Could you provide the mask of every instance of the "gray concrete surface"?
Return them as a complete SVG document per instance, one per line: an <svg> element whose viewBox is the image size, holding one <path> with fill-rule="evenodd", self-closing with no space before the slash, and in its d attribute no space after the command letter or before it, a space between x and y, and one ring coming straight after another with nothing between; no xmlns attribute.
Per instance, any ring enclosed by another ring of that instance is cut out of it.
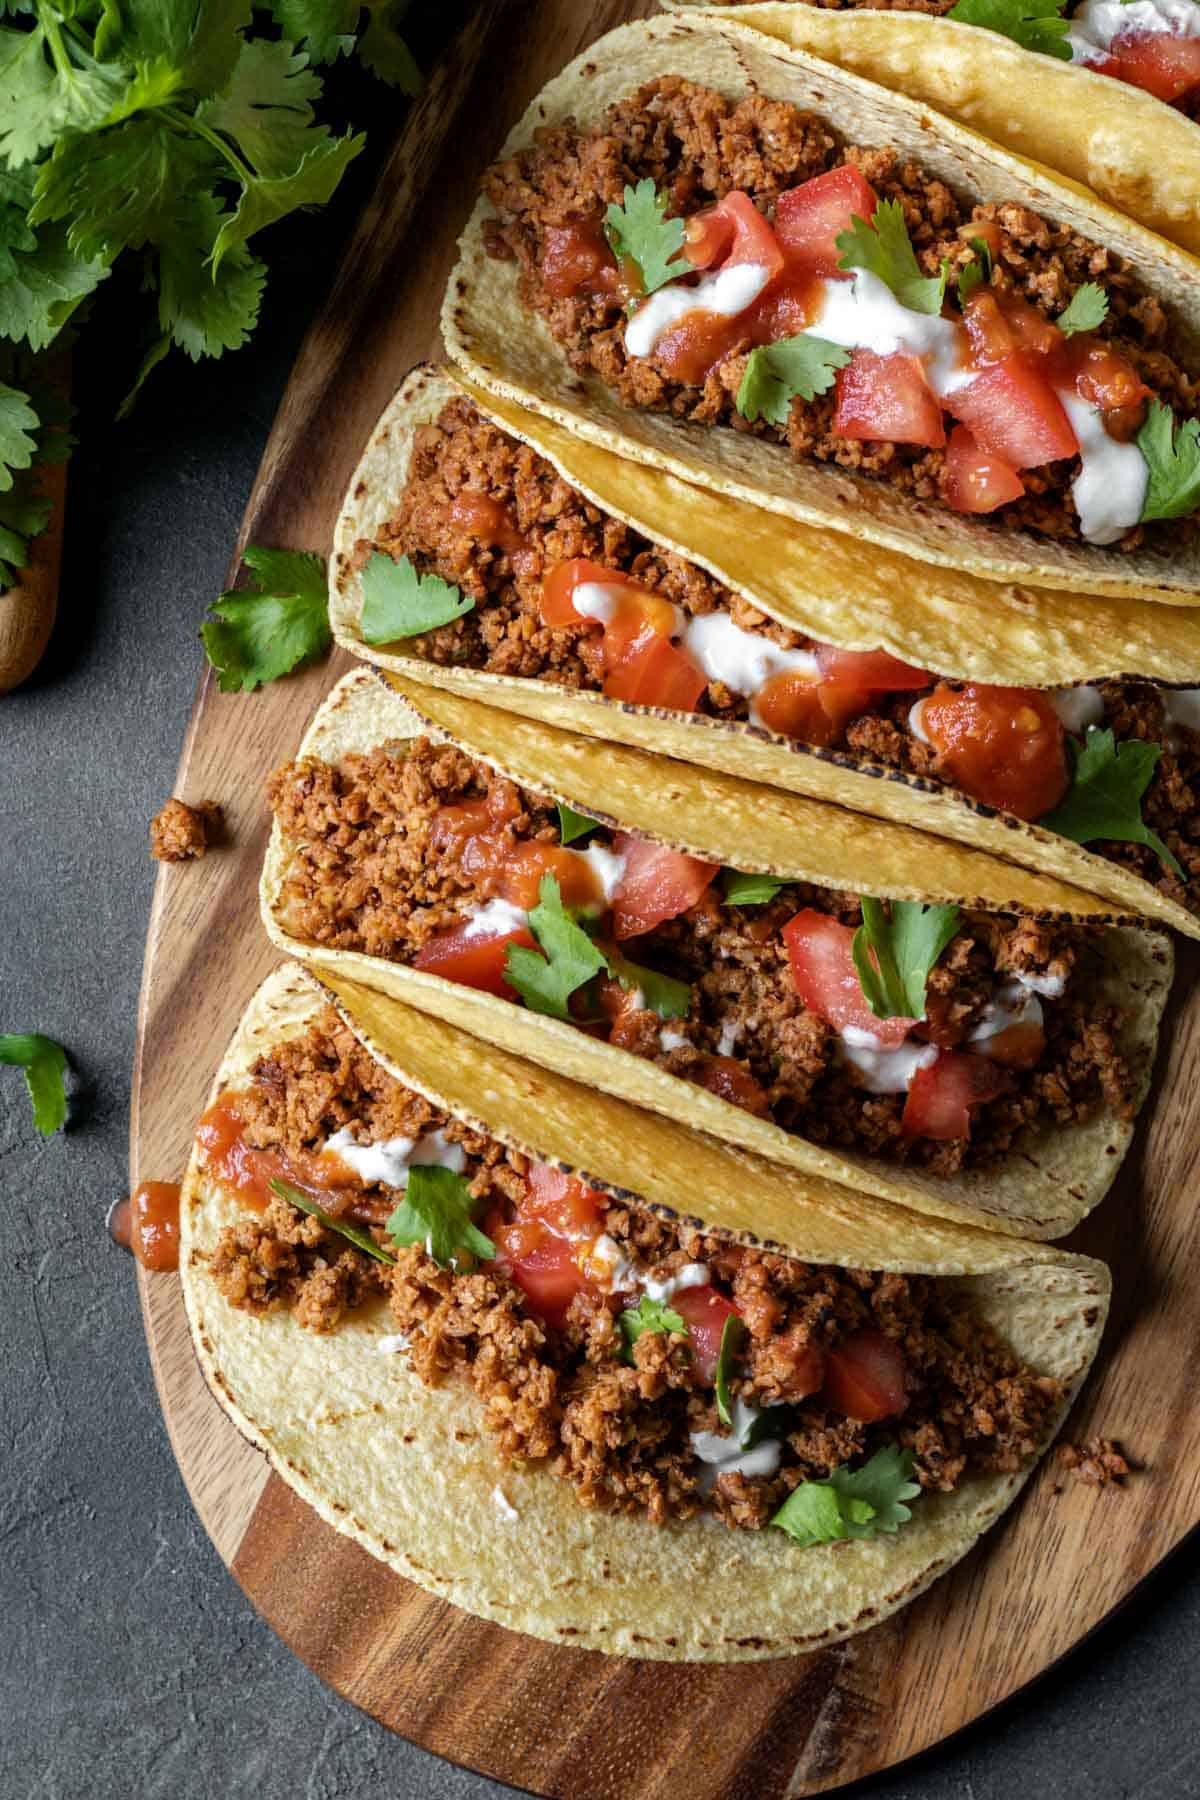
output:
<svg viewBox="0 0 1200 1800"><path fill-rule="evenodd" d="M252 1795L258 1800L478 1800L503 1790L401 1743L321 1686L256 1617L196 1524L171 1456L151 1383L130 1262L105 1239L104 1212L124 1189L134 1014L153 871L145 852L147 821L169 791L201 661L195 628L220 585L246 496L297 343L353 204L351 194L337 216L276 237L265 325L254 351L198 371L182 363L160 371L130 424L111 424L118 387L103 344L121 340L129 296L110 297L80 368L84 444L74 463L61 621L47 666L30 688L0 703L0 1030L39 1029L65 1042L90 1093L70 1131L44 1144L33 1135L20 1077L0 1071L0 1800L102 1800L111 1795L183 1800ZM859 1789L883 1800L1178 1800L1200 1793L1200 1549L1188 1545L1120 1617L1038 1687L946 1748ZM737 1794L755 1800L752 1774Z"/></svg>

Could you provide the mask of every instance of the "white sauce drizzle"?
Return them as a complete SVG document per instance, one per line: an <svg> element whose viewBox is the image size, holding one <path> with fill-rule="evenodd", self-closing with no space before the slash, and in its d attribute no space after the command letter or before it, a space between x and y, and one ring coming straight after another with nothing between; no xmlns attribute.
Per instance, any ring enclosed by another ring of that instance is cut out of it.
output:
<svg viewBox="0 0 1200 1800"><path fill-rule="evenodd" d="M710 1268L702 1263L690 1263L685 1265L674 1275L659 1281L648 1275L642 1277L640 1285L646 1296L655 1301L665 1302L681 1291L707 1285L710 1280Z"/></svg>
<svg viewBox="0 0 1200 1800"><path fill-rule="evenodd" d="M1048 696L1065 730L1075 736L1083 736L1089 726L1100 725L1104 712L1103 699L1098 688L1084 683L1050 691Z"/></svg>
<svg viewBox="0 0 1200 1800"><path fill-rule="evenodd" d="M590 1251L590 1260L597 1262L609 1270L609 1291L622 1291L636 1289L639 1283L640 1271L638 1264L629 1257L619 1242L605 1232L593 1242Z"/></svg>
<svg viewBox="0 0 1200 1800"><path fill-rule="evenodd" d="M893 1048L885 1048L874 1034L848 1025L841 1034L841 1054L844 1060L857 1070L867 1091L878 1094L906 1092L918 1070L930 1066L939 1054L935 1045L905 1042Z"/></svg>
<svg viewBox="0 0 1200 1800"><path fill-rule="evenodd" d="M994 1039L1011 1026L1028 1024L1043 1025L1043 1009L1036 995L1025 983L1015 980L1000 987L992 1000L985 1007L980 1022L969 1034L968 1042L975 1046L979 1054L989 1057Z"/></svg>
<svg viewBox="0 0 1200 1800"><path fill-rule="evenodd" d="M507 1522L517 1522L521 1516L518 1511L511 1503L498 1484L491 1492L492 1503L502 1518Z"/></svg>
<svg viewBox="0 0 1200 1800"><path fill-rule="evenodd" d="M614 615L624 589L618 584L609 585L595 582L585 582L576 587L571 594L571 603L577 613L603 624L610 622Z"/></svg>
<svg viewBox="0 0 1200 1800"><path fill-rule="evenodd" d="M379 1339L376 1347L379 1354L388 1355L400 1353L408 1348L409 1339L406 1333L395 1333L383 1336Z"/></svg>
<svg viewBox="0 0 1200 1800"><path fill-rule="evenodd" d="M663 1026L660 1030L659 1036L661 1049L669 1051L691 1046L691 1041L686 1034L668 1026Z"/></svg>
<svg viewBox="0 0 1200 1800"><path fill-rule="evenodd" d="M585 851L574 852L590 865L601 889L606 903L611 903L626 870L626 857L615 853L600 843L592 843Z"/></svg>
<svg viewBox="0 0 1200 1800"><path fill-rule="evenodd" d="M526 927L528 916L526 911L497 896L472 911L464 933L465 938L502 936Z"/></svg>
<svg viewBox="0 0 1200 1800"><path fill-rule="evenodd" d="M717 1050L719 1055L728 1056L733 1055L741 1030L741 1024L735 1020L729 1020L723 1025L718 1042Z"/></svg>
<svg viewBox="0 0 1200 1800"><path fill-rule="evenodd" d="M694 286L680 282L668 284L649 296L632 316L625 329L625 349L630 356L644 357L651 354L663 336L684 317L695 311L726 317L736 316L754 301L767 285L771 273L766 266L752 263L739 263L702 277Z"/></svg>
<svg viewBox="0 0 1200 1800"><path fill-rule="evenodd" d="M923 743L930 747L934 747L931 740L923 727L923 710L925 703L925 697L914 702L909 711L908 718L908 727L913 736Z"/></svg>
<svg viewBox="0 0 1200 1800"><path fill-rule="evenodd" d="M781 1445L778 1439L765 1439L751 1449L743 1448L750 1429L760 1416L760 1410L746 1405L738 1395L734 1400L732 1428L729 1435L705 1431L690 1433L690 1442L694 1453L705 1467L700 1471L699 1490L705 1496L710 1495L720 1475L736 1473L751 1478L776 1474L781 1456Z"/></svg>
<svg viewBox="0 0 1200 1800"><path fill-rule="evenodd" d="M1080 532L1087 542L1102 546L1114 543L1141 519L1150 470L1136 443L1120 443L1105 430L1102 410L1070 389L1061 388L1056 390L1078 441L1083 466L1070 489L1079 516Z"/></svg>
<svg viewBox="0 0 1200 1800"><path fill-rule="evenodd" d="M688 619L683 636L687 652L711 682L720 682L740 695L755 695L771 677L785 671L797 671L815 679L819 673L817 659L812 651L784 648L765 636L739 628L726 612L715 611Z"/></svg>
<svg viewBox="0 0 1200 1800"><path fill-rule="evenodd" d="M1098 0L1083 0L1070 22L1068 38L1073 63L1086 64L1102 61L1109 53L1116 37L1135 32L1140 35L1200 36L1200 7L1191 0Z"/></svg>
<svg viewBox="0 0 1200 1800"><path fill-rule="evenodd" d="M969 348L965 328L957 321L905 308L880 278L867 270L856 270L850 279L824 278L821 310L804 331L846 348L869 350L880 356L903 352L919 358L932 391L942 399L971 382L976 377L968 362Z"/></svg>
<svg viewBox="0 0 1200 1800"><path fill-rule="evenodd" d="M360 1144L353 1137L348 1126L343 1128L326 1142L322 1151L336 1154L367 1185L378 1184L397 1189L406 1187L410 1167L432 1165L447 1168L460 1175L465 1168L466 1158L462 1143L447 1141L441 1128L416 1139L400 1136L374 1143Z"/></svg>

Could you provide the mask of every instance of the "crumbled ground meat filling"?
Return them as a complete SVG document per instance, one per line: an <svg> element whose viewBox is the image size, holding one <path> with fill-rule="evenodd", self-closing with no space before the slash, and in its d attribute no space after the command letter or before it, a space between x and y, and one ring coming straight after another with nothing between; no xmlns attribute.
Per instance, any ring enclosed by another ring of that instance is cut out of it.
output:
<svg viewBox="0 0 1200 1800"><path fill-rule="evenodd" d="M376 1262L282 1200L224 1230L209 1269L231 1304L254 1311L289 1305L309 1330L333 1330L347 1309L386 1295L394 1325L407 1336L410 1365L431 1386L455 1378L470 1382L501 1456L536 1461L572 1483L583 1505L663 1521L691 1516L705 1504L691 1432L720 1430L712 1385L700 1377L683 1333L643 1332L626 1362L617 1318L632 1296L586 1289L575 1296L562 1329L546 1325L499 1261L457 1273L442 1268L419 1248L399 1249L393 1267ZM662 1221L644 1210L612 1202L602 1227L640 1267L660 1280L697 1261L742 1314L747 1336L731 1388L749 1406L778 1408L779 1470L769 1477L720 1474L707 1504L730 1527L762 1528L796 1485L895 1441L912 1452L922 1488L949 1492L964 1476L1017 1470L1039 1450L1063 1393L1059 1383L1026 1367L937 1279L810 1265ZM374 1065L331 1011L300 1037L265 1054L234 1098L249 1141L299 1164L348 1120L364 1143L393 1131L440 1127L465 1145L468 1181L480 1204L517 1204L523 1193L527 1159L441 1115ZM906 1367L906 1405L898 1418L866 1426L830 1411L819 1397L790 1398L789 1381L817 1346L824 1353L864 1326L881 1332L901 1347ZM353 1211L387 1244L381 1225L400 1195L377 1186L356 1191Z"/></svg>
<svg viewBox="0 0 1200 1800"><path fill-rule="evenodd" d="M172 796L150 824L150 855L157 861L176 862L204 857L210 845L219 836L222 825L222 809L216 802L206 801L194 806Z"/></svg>
<svg viewBox="0 0 1200 1800"><path fill-rule="evenodd" d="M900 203L918 261L931 277L946 258L953 278L973 257L970 240L983 230L993 249L992 287L1031 302L1053 320L1086 281L1100 285L1108 300L1108 315L1098 330L1133 366L1148 388L1185 419L1197 415L1198 386L1171 351L1171 320L1119 257L1068 228L1055 226L1016 201L969 204L894 151L844 144L822 119L756 93L737 102L675 76L664 75L610 108L600 124L584 133L571 123L540 129L531 147L491 167L482 185L496 216L488 221L484 239L490 254L518 261L523 302L540 314L577 371L596 373L625 404L786 441L795 457L833 463L881 478L919 501L943 498L945 451L912 445L849 440L832 431L836 393L792 401L787 428L743 418L734 405L751 344L732 349L697 387L672 380L648 357L628 357L623 343L626 317L620 295L581 292L555 299L539 274L547 228L600 220L607 203L620 204L625 186L647 177L668 194L671 212L687 217L735 190L746 191L769 218L778 195L845 161L856 165L881 199ZM1022 472L1027 494L1002 509L996 528L1023 528L1058 538L1079 538L1078 518L1069 488L1080 464L1072 458ZM1132 528L1120 541L1126 551L1150 538L1177 545L1191 527L1176 521Z"/></svg>
<svg viewBox="0 0 1200 1800"><path fill-rule="evenodd" d="M903 1134L904 1094L870 1094L838 1055L839 1036L824 1020L804 1008L793 981L781 927L802 907L816 907L854 925L861 919L859 898L791 882L766 906L733 907L713 885L688 912L624 944L633 960L691 985L689 1015L670 1024L688 1042L664 1049L661 1018L651 1010L625 1007L611 1027L610 1040L686 1079L705 1080L716 1057L732 1058L756 1086L753 1103L786 1129L809 1138L919 1164L940 1175L994 1162L1008 1154L1021 1130L1034 1124L1080 1122L1103 1106L1129 1117L1133 1081L1117 1047L1120 1019L1114 1008L1094 1004L1093 979L1099 965L1099 935L1088 927L969 913L928 979L928 1034L946 1048L965 1041L999 983L1016 975L1062 978L1067 992L1043 1003L1046 1049L1033 1070L1014 1071L1007 1091L975 1108L970 1138L939 1140ZM408 963L433 935L456 927L485 894L462 862L459 846L440 840L433 827L442 806L489 795L514 841L559 841L554 807L458 751L421 739L406 753L385 748L332 765L312 758L286 765L272 776L268 796L291 850L281 901L285 925L298 939Z"/></svg>
<svg viewBox="0 0 1200 1800"><path fill-rule="evenodd" d="M420 429L397 513L381 527L373 544L363 539L356 549L359 564L375 549L412 559L415 567L457 585L476 602L473 612L408 643L411 653L440 665L457 665L598 692L604 677L601 631L590 625L546 627L540 618L544 577L556 564L582 557L626 574L696 616L722 609L741 627L791 649L812 641L772 620L696 565L661 549L588 502L543 458L483 417L471 401L458 397L444 407L436 423ZM1145 844L1097 841L1088 848L1131 869L1181 904L1200 912L1200 733L1166 724L1162 690L1148 681L1101 682L1105 724L1122 741L1135 738L1160 745L1162 753L1141 807L1145 822L1163 839L1185 872L1183 881ZM909 712L918 694L913 689L846 722L844 747L865 759L928 778L945 779L939 754L910 730ZM462 495L481 495L501 506L523 544L516 552L483 541L477 529L455 517L454 504ZM705 715L746 722L750 702L720 682L710 682L697 707Z"/></svg>
<svg viewBox="0 0 1200 1800"><path fill-rule="evenodd" d="M1134 1468L1116 1441L1099 1435L1093 1435L1080 1444L1064 1444L1059 1448L1058 1456L1061 1466L1072 1473L1081 1484L1098 1487L1121 1486Z"/></svg>

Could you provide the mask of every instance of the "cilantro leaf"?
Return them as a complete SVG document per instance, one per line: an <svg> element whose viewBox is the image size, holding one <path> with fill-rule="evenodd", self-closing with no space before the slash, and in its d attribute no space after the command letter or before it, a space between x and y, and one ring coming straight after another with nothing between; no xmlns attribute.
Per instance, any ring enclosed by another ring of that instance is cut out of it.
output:
<svg viewBox="0 0 1200 1800"><path fill-rule="evenodd" d="M786 884L785 878L746 872L725 867L721 877L724 903L730 905L760 905L769 903Z"/></svg>
<svg viewBox="0 0 1200 1800"><path fill-rule="evenodd" d="M358 54L363 64L380 79L410 97L420 94L423 84L421 72L411 51L397 28L406 8L402 0L366 0L368 23L358 42Z"/></svg>
<svg viewBox="0 0 1200 1800"><path fill-rule="evenodd" d="M0 338L18 342L25 340L33 350L45 349L57 335L84 298L91 294L109 272L103 260L80 258L70 249L63 226L42 227L36 234L34 248L27 250L9 246L14 272L0 282Z"/></svg>
<svg viewBox="0 0 1200 1800"><path fill-rule="evenodd" d="M960 911L956 905L925 905L920 902L892 901L889 918L878 898L862 897L862 923L853 937L852 954L862 991L873 1013L880 1018L898 1017L918 1019L924 1016L927 976L958 929Z"/></svg>
<svg viewBox="0 0 1200 1800"><path fill-rule="evenodd" d="M482 1261L495 1258L495 1244L472 1223L472 1215L476 1204L465 1179L447 1168L436 1165L415 1165L409 1168L404 1199L387 1220L385 1230L400 1245L420 1244L442 1268L457 1267L464 1252Z"/></svg>
<svg viewBox="0 0 1200 1800"><path fill-rule="evenodd" d="M120 98L123 85L121 72L76 48L73 59L65 48L60 23L48 7L41 22L31 32L0 27L0 157L14 170L35 159L68 132L98 130Z"/></svg>
<svg viewBox="0 0 1200 1800"><path fill-rule="evenodd" d="M1068 39L1069 23L1063 16L1066 0L958 0L947 16L960 22L993 30L1009 37L1022 46L1067 61L1072 58Z"/></svg>
<svg viewBox="0 0 1200 1800"><path fill-rule="evenodd" d="M229 217L212 194L195 195L189 211L178 222L171 236L159 247L159 321L164 333L194 361L205 355L217 356L244 345L257 320L266 273L265 265L239 245L217 268L205 266L205 261Z"/></svg>
<svg viewBox="0 0 1200 1800"><path fill-rule="evenodd" d="M191 209L195 190L207 188L220 172L220 161L206 143L182 140L163 118L150 114L94 136L80 136L67 140L38 171L34 202L28 217L33 226L66 220L68 248L83 260L112 261L122 250L169 238L180 222L180 214Z"/></svg>
<svg viewBox="0 0 1200 1800"><path fill-rule="evenodd" d="M813 334L803 333L757 347L751 351L736 395L736 406L739 413L752 421L764 417L778 426L786 426L792 399L797 396L806 402L833 386L836 370L849 364L851 352Z"/></svg>
<svg viewBox="0 0 1200 1800"><path fill-rule="evenodd" d="M313 64L328 64L353 50L361 0L269 0L271 12L286 39L306 49Z"/></svg>
<svg viewBox="0 0 1200 1800"><path fill-rule="evenodd" d="M633 962L617 951L611 949L607 954L608 971L616 978L625 992L641 991L645 1007L664 1020L687 1018L691 1005L692 991L689 984Z"/></svg>
<svg viewBox="0 0 1200 1800"><path fill-rule="evenodd" d="M381 552L373 552L362 572L363 602L360 627L364 641L375 646L429 632L471 612L476 602L434 574L418 575L407 555L396 560Z"/></svg>
<svg viewBox="0 0 1200 1800"><path fill-rule="evenodd" d="M971 261L960 271L957 282L957 289L960 305L964 307L971 294L980 286L990 282L993 265L991 251L987 241L981 238L974 238L969 241L974 254Z"/></svg>
<svg viewBox="0 0 1200 1800"><path fill-rule="evenodd" d="M1162 746L1134 739L1117 744L1112 729L1089 727L1083 750L1077 750L1072 739L1067 744L1074 763L1073 782L1061 804L1038 822L1046 828L1083 845L1098 840L1141 842L1153 850L1181 880L1186 878L1181 867L1162 840L1142 820L1141 799L1152 779Z"/></svg>
<svg viewBox="0 0 1200 1800"><path fill-rule="evenodd" d="M596 828L598 820L579 812L567 804L559 802L557 808L559 821L560 841L565 847Z"/></svg>
<svg viewBox="0 0 1200 1800"><path fill-rule="evenodd" d="M321 96L322 82L308 67L309 57L289 44L254 38L242 40L237 61L222 91L198 105L194 118L205 126L228 134L262 177L285 177L296 169L310 148L331 142L328 130L312 131L313 101Z"/></svg>
<svg viewBox="0 0 1200 1800"><path fill-rule="evenodd" d="M327 651L330 641L327 611L326 571L323 559L313 553L263 549L249 545L244 554L244 562L253 573L250 589L223 593L210 609L218 616L202 624L200 636L222 692L251 691Z"/></svg>
<svg viewBox="0 0 1200 1800"><path fill-rule="evenodd" d="M52 512L52 503L41 490L37 469L17 471L9 491L0 494L0 594L11 587L30 562L30 541L46 528ZM53 433L52 438L64 438L66 433Z"/></svg>
<svg viewBox="0 0 1200 1800"><path fill-rule="evenodd" d="M909 237L902 207L898 201L885 200L879 203L870 223L853 214L851 227L837 235L835 242L840 253L839 267L845 270L863 269L873 274L886 284L901 303L912 310L932 315L941 314L949 272L949 263L943 259L939 277L926 277L921 270Z"/></svg>
<svg viewBox="0 0 1200 1800"><path fill-rule="evenodd" d="M921 1487L911 1479L914 1463L912 1454L893 1444L880 1449L860 1470L852 1471L844 1465L834 1470L827 1479L800 1483L770 1521L784 1530L802 1547L850 1538L870 1538L880 1532L893 1533L911 1518L911 1508L903 1503L919 1496Z"/></svg>
<svg viewBox="0 0 1200 1800"><path fill-rule="evenodd" d="M31 406L29 394L0 382L0 493L13 487L13 470L26 470L31 466L36 445L35 433L40 423L38 415Z"/></svg>
<svg viewBox="0 0 1200 1800"><path fill-rule="evenodd" d="M1068 306L1058 317L1055 322L1067 337L1077 332L1094 330L1104 321L1108 311L1108 299L1103 290L1095 283L1085 283L1076 290Z"/></svg>
<svg viewBox="0 0 1200 1800"><path fill-rule="evenodd" d="M687 1332L687 1326L682 1317L664 1302L654 1300L643 1293L636 1308L625 1309L618 1315L618 1324L625 1341L621 1353L622 1361L634 1364L633 1346L645 1332Z"/></svg>
<svg viewBox="0 0 1200 1800"><path fill-rule="evenodd" d="M737 1313L732 1313L727 1316L722 1332L715 1375L716 1401L719 1420L728 1428L733 1429L733 1403L729 1388L729 1381L733 1364L739 1360L741 1348L746 1335L746 1326Z"/></svg>
<svg viewBox="0 0 1200 1800"><path fill-rule="evenodd" d="M341 1236L376 1260L388 1265L394 1265L396 1259L386 1251L365 1231L326 1212L308 1197L281 1180L272 1179L269 1184L274 1193L298 1209L315 1218L327 1229Z"/></svg>
<svg viewBox="0 0 1200 1800"><path fill-rule="evenodd" d="M505 977L532 1010L566 1021L571 1017L567 1004L569 997L599 972L609 969L608 959L563 906L558 881L550 874L543 875L539 888L539 903L529 914L528 924L540 948L540 952L510 943L506 951Z"/></svg>
<svg viewBox="0 0 1200 1800"><path fill-rule="evenodd" d="M636 188L625 185L622 205L610 203L605 214L605 233L616 257L634 262L638 269L644 295L649 295L673 279L693 272L691 263L681 254L686 229L682 218L666 218L667 194L657 192L653 181L647 177L638 182Z"/></svg>
<svg viewBox="0 0 1200 1800"><path fill-rule="evenodd" d="M32 1104L34 1126L41 1135L47 1137L58 1131L66 1122L67 1104L64 1077L67 1060L65 1051L60 1045L40 1034L0 1034L0 1065L22 1067Z"/></svg>
<svg viewBox="0 0 1200 1800"><path fill-rule="evenodd" d="M258 232L301 206L325 204L330 198L349 164L365 147L365 135L348 134L337 139L326 137L309 148L296 168L283 176L254 178L244 182L236 212L222 223L213 251L213 269L215 274L228 254Z"/></svg>
<svg viewBox="0 0 1200 1800"><path fill-rule="evenodd" d="M1178 424L1172 411L1159 399L1151 398L1145 421L1137 435L1136 442L1148 465L1149 481L1141 515L1142 521L1180 517L1190 513L1200 504L1200 422L1194 419Z"/></svg>

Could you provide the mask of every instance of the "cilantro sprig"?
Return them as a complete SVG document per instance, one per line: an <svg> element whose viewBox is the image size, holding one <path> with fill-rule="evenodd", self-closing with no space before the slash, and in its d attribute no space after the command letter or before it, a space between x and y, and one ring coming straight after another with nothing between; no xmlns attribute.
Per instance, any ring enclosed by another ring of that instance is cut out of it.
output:
<svg viewBox="0 0 1200 1800"><path fill-rule="evenodd" d="M64 1077L67 1065L66 1052L60 1045L40 1033L0 1034L0 1064L22 1068L31 1102L35 1128L43 1137L49 1137L64 1126L67 1115L67 1101Z"/></svg>
<svg viewBox="0 0 1200 1800"><path fill-rule="evenodd" d="M1097 283L1084 283L1075 292L1068 306L1058 317L1055 322L1064 335L1070 336L1078 332L1094 330L1102 324L1108 313L1108 297Z"/></svg>
<svg viewBox="0 0 1200 1800"><path fill-rule="evenodd" d="M598 822L595 818L577 811L568 804L560 802L557 805L561 845L567 846L596 829Z"/></svg>
<svg viewBox="0 0 1200 1800"><path fill-rule="evenodd" d="M961 911L957 906L892 901L889 914L879 900L865 895L861 900L862 922L852 940L852 954L862 992L875 1016L919 1019L924 1015L928 975L957 931Z"/></svg>
<svg viewBox="0 0 1200 1800"><path fill-rule="evenodd" d="M563 905L559 883L554 876L546 873L539 884L539 904L530 911L527 923L539 947L537 951L510 943L506 953L505 977L531 1010L566 1021L571 1017L567 1003L572 995L600 972L608 970L608 959Z"/></svg>
<svg viewBox="0 0 1200 1800"><path fill-rule="evenodd" d="M687 1017L691 1007L692 989L687 983L634 962L610 948L606 953L608 971L627 993L640 992L646 1008L665 1021Z"/></svg>
<svg viewBox="0 0 1200 1800"><path fill-rule="evenodd" d="M471 1220L476 1203L464 1178L447 1168L436 1165L414 1165L408 1169L404 1198L387 1219L385 1230L398 1245L420 1244L442 1268L461 1268L465 1257L491 1261L495 1256L495 1245Z"/></svg>
<svg viewBox="0 0 1200 1800"><path fill-rule="evenodd" d="M658 192L651 178L644 178L634 187L625 185L622 204L611 203L606 210L604 226L606 236L615 255L637 266L643 293L646 297L673 279L692 272L692 264L681 254L685 235L684 220L666 216L667 194Z"/></svg>
<svg viewBox="0 0 1200 1800"><path fill-rule="evenodd" d="M894 1533L913 1516L906 1502L917 1498L922 1490L913 1479L914 1457L894 1444L883 1447L858 1471L841 1465L825 1479L800 1483L771 1519L771 1524L785 1530L801 1547L851 1538L869 1538L881 1533Z"/></svg>
<svg viewBox="0 0 1200 1800"><path fill-rule="evenodd" d="M216 617L204 622L199 633L222 692L250 691L325 653L331 641L327 612L326 569L322 558L312 553L247 546L243 560L252 574L249 589L223 593L210 607Z"/></svg>
<svg viewBox="0 0 1200 1800"><path fill-rule="evenodd" d="M269 1184L274 1193L299 1210L317 1219L324 1228L344 1238L355 1247L380 1262L390 1266L397 1260L380 1246L368 1233L352 1224L328 1213L307 1196L283 1181L274 1179Z"/></svg>
<svg viewBox="0 0 1200 1800"><path fill-rule="evenodd" d="M736 395L736 407L740 414L753 422L763 417L780 427L787 425L791 402L796 396L808 402L834 385L836 371L850 362L849 351L813 334L802 333L754 348L750 354Z"/></svg>
<svg viewBox="0 0 1200 1800"><path fill-rule="evenodd" d="M883 281L903 305L914 311L932 315L941 314L950 268L948 260L942 259L939 276L927 278L922 271L909 237L902 207L898 201L885 200L879 203L870 222L855 214L848 229L838 234L835 243L840 253L838 266L846 271L865 270Z"/></svg>
<svg viewBox="0 0 1200 1800"><path fill-rule="evenodd" d="M365 642L372 645L385 644L431 631L469 613L475 606L474 600L434 574L418 574L407 554L397 559L373 551L362 572L363 602L360 627Z"/></svg>
<svg viewBox="0 0 1200 1800"><path fill-rule="evenodd" d="M768 904L786 884L786 878L725 868L722 872L721 880L724 904L746 906Z"/></svg>
<svg viewBox="0 0 1200 1800"><path fill-rule="evenodd" d="M1183 869L1159 836L1143 822L1141 799L1149 785L1162 752L1160 745L1137 740L1116 741L1110 728L1089 727L1082 751L1068 738L1068 752L1074 763L1072 784L1060 805L1038 822L1047 828L1083 845L1098 840L1139 842L1148 846L1181 879L1186 879Z"/></svg>
<svg viewBox="0 0 1200 1800"><path fill-rule="evenodd" d="M1200 423L1195 418L1179 424L1170 408L1156 398L1151 398L1146 419L1137 435L1136 442L1148 466L1149 476L1147 491L1141 514L1142 521L1180 517L1192 513L1200 504Z"/></svg>
<svg viewBox="0 0 1200 1800"><path fill-rule="evenodd" d="M0 594L14 584L20 571L29 565L31 540L46 529L53 505L43 489L44 469L66 460L75 441L68 428L71 412L59 386L48 380L43 360L26 350L0 343ZM0 311L5 291L6 255L10 265L13 257L2 247L6 234L22 230L19 214L6 215L3 198L5 177L0 173Z"/></svg>
<svg viewBox="0 0 1200 1800"><path fill-rule="evenodd" d="M687 1333L687 1327L683 1318L666 1303L643 1294L636 1308L628 1308L620 1313L618 1323L624 1342L620 1353L623 1360L631 1364L635 1361L632 1347L645 1332Z"/></svg>
<svg viewBox="0 0 1200 1800"><path fill-rule="evenodd" d="M716 1404L719 1420L731 1430L734 1424L733 1403L729 1385L735 1363L739 1360L747 1332L744 1322L737 1313L730 1313L723 1326L715 1375Z"/></svg>
<svg viewBox="0 0 1200 1800"><path fill-rule="evenodd" d="M1064 16L1066 0L958 0L947 16L953 20L993 30L1009 37L1023 47L1067 61L1072 59L1068 40L1069 22Z"/></svg>

